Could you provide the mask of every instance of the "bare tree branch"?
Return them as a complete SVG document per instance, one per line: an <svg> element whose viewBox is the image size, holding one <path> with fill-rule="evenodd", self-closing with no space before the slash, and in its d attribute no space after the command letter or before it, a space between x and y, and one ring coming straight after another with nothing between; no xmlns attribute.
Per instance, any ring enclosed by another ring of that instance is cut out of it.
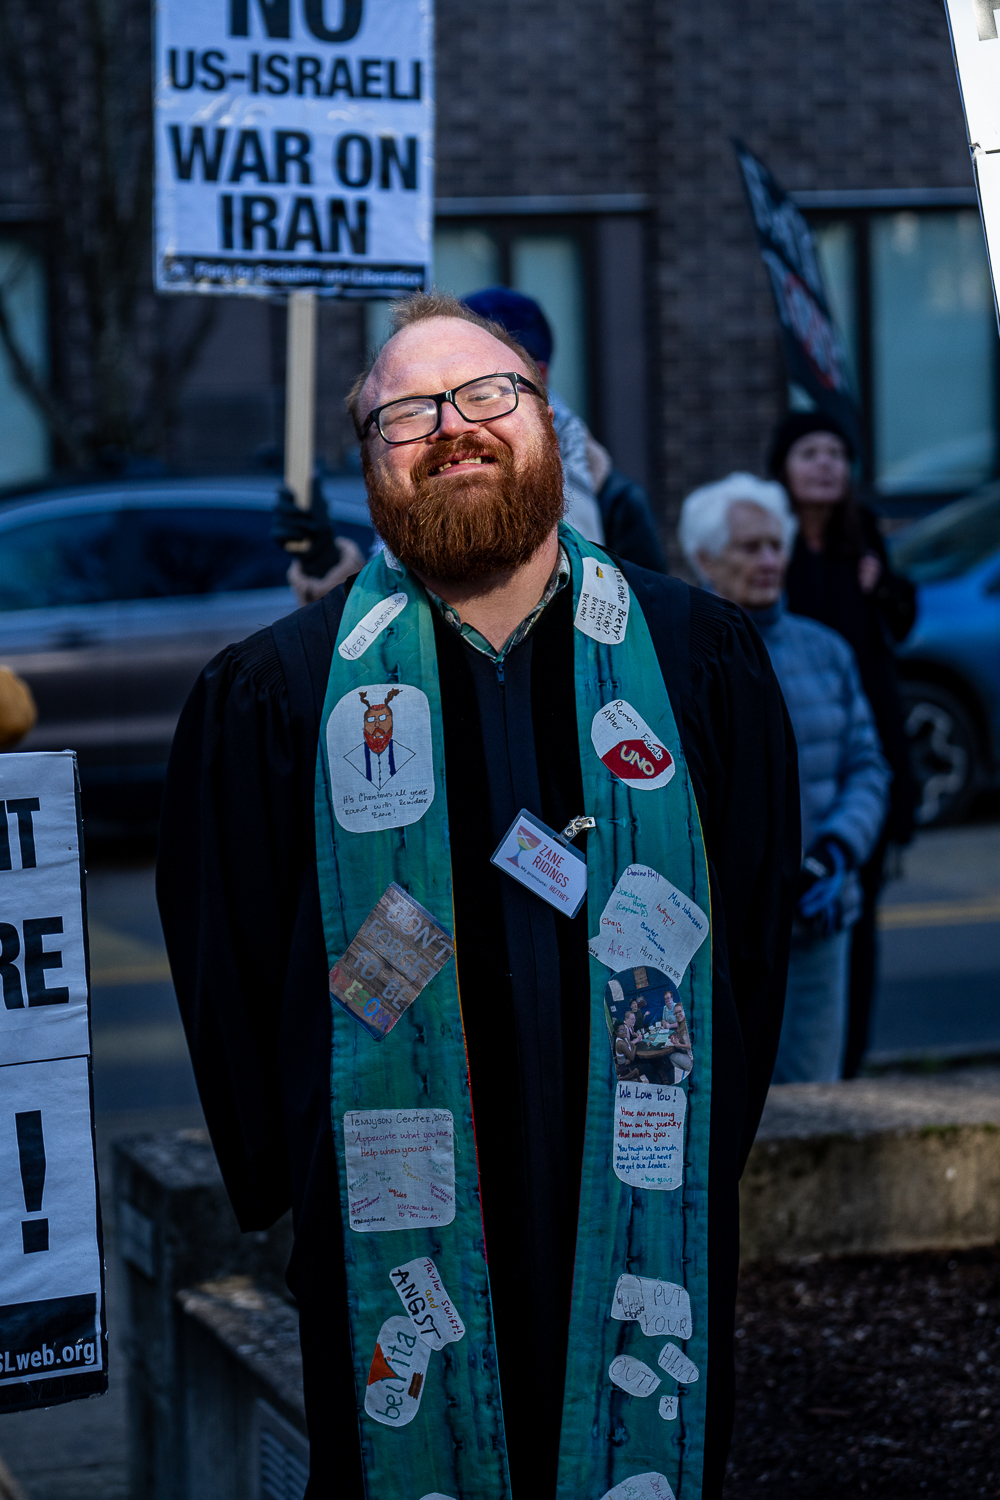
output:
<svg viewBox="0 0 1000 1500"><path fill-rule="evenodd" d="M88 460L87 452L69 415L39 380L16 340L8 313L5 290L0 287L0 339L7 354L18 384L37 406L54 434L64 444L77 466L85 467Z"/></svg>

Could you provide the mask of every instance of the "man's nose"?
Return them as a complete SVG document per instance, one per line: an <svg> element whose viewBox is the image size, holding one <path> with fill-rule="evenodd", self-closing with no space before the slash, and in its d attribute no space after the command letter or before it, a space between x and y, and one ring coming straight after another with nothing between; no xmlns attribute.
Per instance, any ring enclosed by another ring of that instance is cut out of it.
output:
<svg viewBox="0 0 1000 1500"><path fill-rule="evenodd" d="M475 430L479 424L469 421L462 416L451 401L444 401L441 407L441 422L435 437L452 438Z"/></svg>

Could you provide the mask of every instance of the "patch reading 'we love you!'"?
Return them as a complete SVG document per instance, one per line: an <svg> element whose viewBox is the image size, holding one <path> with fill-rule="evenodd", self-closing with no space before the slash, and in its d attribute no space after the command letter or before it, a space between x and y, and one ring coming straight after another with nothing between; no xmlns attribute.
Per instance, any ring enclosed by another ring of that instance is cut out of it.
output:
<svg viewBox="0 0 1000 1500"><path fill-rule="evenodd" d="M656 738L638 711L623 699L617 699L599 709L592 722L591 739L599 758L614 775L630 786L643 790L657 789L670 781L676 770L675 762L669 751Z"/></svg>

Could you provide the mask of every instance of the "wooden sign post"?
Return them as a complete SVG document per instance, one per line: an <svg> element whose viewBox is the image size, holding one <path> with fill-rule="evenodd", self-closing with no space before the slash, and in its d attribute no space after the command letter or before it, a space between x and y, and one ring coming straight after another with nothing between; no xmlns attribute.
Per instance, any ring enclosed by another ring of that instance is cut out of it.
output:
<svg viewBox="0 0 1000 1500"><path fill-rule="evenodd" d="M310 508L314 445L317 298L315 290L291 291L288 301L285 436L285 483L299 508L305 510Z"/></svg>

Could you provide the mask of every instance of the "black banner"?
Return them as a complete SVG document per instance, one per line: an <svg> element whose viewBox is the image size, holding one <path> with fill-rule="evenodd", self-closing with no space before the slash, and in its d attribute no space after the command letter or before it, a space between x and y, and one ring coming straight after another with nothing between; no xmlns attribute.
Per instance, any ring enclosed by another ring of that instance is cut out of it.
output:
<svg viewBox="0 0 1000 1500"><path fill-rule="evenodd" d="M776 309L788 382L801 386L814 403L838 422L850 438L858 455L861 451L860 416L851 383L844 348L828 307L812 233L802 213L784 192L766 167L739 140L734 142L759 240L762 259L768 272Z"/></svg>

